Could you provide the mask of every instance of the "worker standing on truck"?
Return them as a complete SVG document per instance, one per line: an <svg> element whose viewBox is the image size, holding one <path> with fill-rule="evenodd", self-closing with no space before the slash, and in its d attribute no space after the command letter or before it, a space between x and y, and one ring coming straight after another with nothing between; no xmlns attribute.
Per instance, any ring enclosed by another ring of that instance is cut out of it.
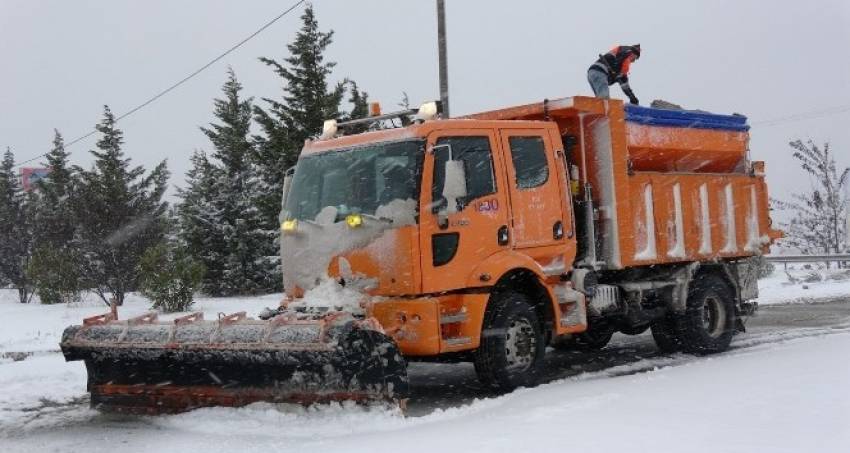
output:
<svg viewBox="0 0 850 453"><path fill-rule="evenodd" d="M636 44L631 46L616 46L606 53L599 56L598 60L591 65L588 71L588 80L593 90L595 97L609 99L609 86L618 82L622 90L629 98L631 103L637 105L639 102L629 85L628 77L630 65L640 57L640 44Z"/></svg>

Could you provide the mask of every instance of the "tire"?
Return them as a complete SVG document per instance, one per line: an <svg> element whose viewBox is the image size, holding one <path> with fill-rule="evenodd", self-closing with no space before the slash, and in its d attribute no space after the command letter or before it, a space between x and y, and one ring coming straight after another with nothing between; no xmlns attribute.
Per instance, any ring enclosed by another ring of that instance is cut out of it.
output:
<svg viewBox="0 0 850 453"><path fill-rule="evenodd" d="M541 376L546 342L538 317L525 295L513 291L495 294L485 315L480 346L476 352L474 364L480 382L490 388L503 392L512 390L518 387L531 387L538 384Z"/></svg>
<svg viewBox="0 0 850 453"><path fill-rule="evenodd" d="M720 278L712 274L698 274L696 278L691 282L686 303L686 309L684 314L673 316L675 328L672 337L674 346L679 347L686 352L700 354L708 354L722 352L728 348L735 331L735 304L731 288ZM668 326L663 326L657 329L662 336L661 343L667 340L663 335L669 333Z"/></svg>
<svg viewBox="0 0 850 453"><path fill-rule="evenodd" d="M649 323L635 327L631 326L621 326L619 330L621 333L632 336L644 334L642 333L646 332L650 327Z"/></svg>
<svg viewBox="0 0 850 453"><path fill-rule="evenodd" d="M587 331L573 335L566 335L555 338L550 345L557 350L565 351L574 350L581 350L588 351L599 350L605 347L610 341L616 330L608 322L591 327Z"/></svg>
<svg viewBox="0 0 850 453"><path fill-rule="evenodd" d="M655 322L651 327L651 332L654 340L659 349L663 352L669 353L678 352L682 350L681 342L679 340L676 329L675 320L668 316L661 320Z"/></svg>

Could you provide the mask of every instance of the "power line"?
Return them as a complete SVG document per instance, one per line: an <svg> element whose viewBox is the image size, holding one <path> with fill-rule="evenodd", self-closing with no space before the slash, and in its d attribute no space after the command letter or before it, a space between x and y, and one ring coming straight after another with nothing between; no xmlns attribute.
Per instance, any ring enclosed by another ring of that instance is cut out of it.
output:
<svg viewBox="0 0 850 453"><path fill-rule="evenodd" d="M266 23L251 34L228 49L201 67L167 88L161 91L137 106L117 117L116 122L133 114L154 102L196 76L228 55L246 43L305 2L307 0L299 0L287 9ZM95 134L98 130L94 129L89 132L68 142L64 145L66 149L71 146ZM48 152L15 164L16 167L20 167L26 164L42 158L50 154Z"/></svg>
<svg viewBox="0 0 850 453"><path fill-rule="evenodd" d="M850 112L850 105L843 106L839 106L795 114L777 118L753 122L750 124L753 126L757 126L768 127L788 122L798 121L829 116Z"/></svg>

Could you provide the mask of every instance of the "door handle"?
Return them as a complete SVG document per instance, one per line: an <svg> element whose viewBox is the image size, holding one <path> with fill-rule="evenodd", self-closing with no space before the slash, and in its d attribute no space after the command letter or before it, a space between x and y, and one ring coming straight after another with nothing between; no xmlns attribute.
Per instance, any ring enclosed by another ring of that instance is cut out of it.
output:
<svg viewBox="0 0 850 453"><path fill-rule="evenodd" d="M438 227L440 230L444 230L448 228L449 224L448 218L448 214L445 211L441 210L441 211L437 213L436 218L437 216L437 221Z"/></svg>
<svg viewBox="0 0 850 453"><path fill-rule="evenodd" d="M503 246L508 245L510 238L509 231L507 225L502 225L497 232L497 240L498 244Z"/></svg>
<svg viewBox="0 0 850 453"><path fill-rule="evenodd" d="M559 220L554 223L553 228L553 237L555 240L559 240L563 238L564 234L564 230L562 221Z"/></svg>

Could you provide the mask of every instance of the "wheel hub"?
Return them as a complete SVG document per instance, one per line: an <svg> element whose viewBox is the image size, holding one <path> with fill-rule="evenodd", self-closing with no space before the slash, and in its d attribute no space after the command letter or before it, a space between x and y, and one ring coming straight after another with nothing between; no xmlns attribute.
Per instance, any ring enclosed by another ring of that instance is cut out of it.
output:
<svg viewBox="0 0 850 453"><path fill-rule="evenodd" d="M703 327L708 334L713 338L719 337L724 332L725 328L726 314L724 304L716 297L710 296L705 298L702 309L702 315Z"/></svg>
<svg viewBox="0 0 850 453"><path fill-rule="evenodd" d="M506 341L505 343L508 366L517 369L527 369L533 361L536 350L537 339L533 328L530 322L524 318L520 318L511 321L506 333Z"/></svg>

